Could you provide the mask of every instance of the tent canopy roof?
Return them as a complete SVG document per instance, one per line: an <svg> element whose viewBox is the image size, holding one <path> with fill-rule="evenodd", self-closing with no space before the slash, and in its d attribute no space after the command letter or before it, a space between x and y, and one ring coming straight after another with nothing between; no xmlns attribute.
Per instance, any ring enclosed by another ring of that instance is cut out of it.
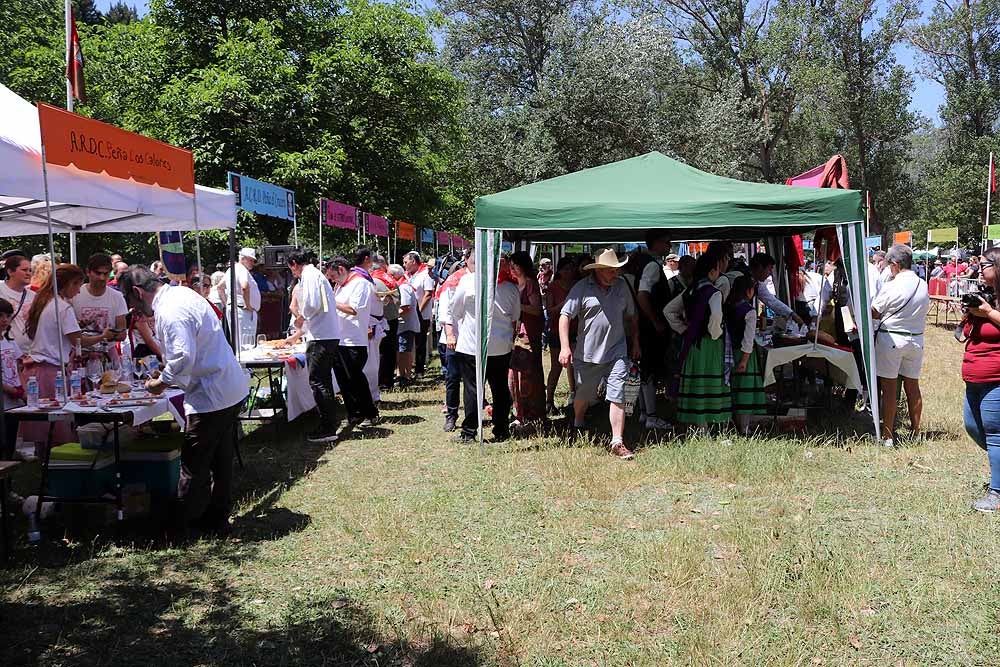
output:
<svg viewBox="0 0 1000 667"><path fill-rule="evenodd" d="M77 231L87 233L125 232L188 231L195 229L192 197L184 193L69 167L48 165L49 191L52 209L53 232ZM43 234L47 231L38 113L34 106L0 83L0 165L0 237ZM235 195L230 191L196 186L198 229L232 229L236 221Z"/></svg>
<svg viewBox="0 0 1000 667"><path fill-rule="evenodd" d="M863 221L860 192L852 190L822 189L747 182L711 175L655 152L644 155L519 187L476 199L476 228L504 230L509 238L546 242L615 242L642 241L646 229L659 228L669 230L673 239L719 239L748 240L772 236L778 227L784 236L827 226Z"/></svg>

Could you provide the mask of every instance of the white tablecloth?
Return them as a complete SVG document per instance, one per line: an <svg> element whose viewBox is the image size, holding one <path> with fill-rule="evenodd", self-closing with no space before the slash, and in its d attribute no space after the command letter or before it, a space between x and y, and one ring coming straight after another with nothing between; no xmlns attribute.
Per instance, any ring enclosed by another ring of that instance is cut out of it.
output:
<svg viewBox="0 0 1000 667"><path fill-rule="evenodd" d="M847 388L861 391L862 385L856 363L852 352L815 343L806 343L793 346L773 348L765 348L766 358L763 382L765 386L775 383L774 371L777 367L801 358L819 358L826 359L830 364L830 372L833 380Z"/></svg>
<svg viewBox="0 0 1000 667"><path fill-rule="evenodd" d="M111 413L132 415L131 424L137 426L148 422L165 413L170 413L183 429L185 425L184 414L170 400L175 397L183 397L183 391L178 389L168 389L155 402L148 405L128 406L119 407L113 406L98 407L94 406L82 406L74 402L69 402L60 409L54 410L37 411L25 406L10 411L14 414L31 414L41 412L48 416L48 421L72 421L73 415L82 414L106 414Z"/></svg>
<svg viewBox="0 0 1000 667"><path fill-rule="evenodd" d="M242 364L268 362L277 367L282 364L286 383L286 405L288 422L292 421L302 414L316 408L316 402L309 381L308 369L305 360L305 345L300 345L280 352L288 354L280 358L263 354L267 352L273 352L274 348L256 348L242 353L240 360ZM339 393L339 387L334 376L332 380L335 393Z"/></svg>

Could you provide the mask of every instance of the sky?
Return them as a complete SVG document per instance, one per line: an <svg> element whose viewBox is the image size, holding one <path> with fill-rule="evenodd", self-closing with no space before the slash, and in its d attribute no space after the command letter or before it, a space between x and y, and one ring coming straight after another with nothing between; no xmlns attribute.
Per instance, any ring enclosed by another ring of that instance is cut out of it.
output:
<svg viewBox="0 0 1000 667"><path fill-rule="evenodd" d="M897 60L910 71L915 73L915 86L911 102L910 109L927 117L935 124L939 123L938 107L943 99L943 89L936 83L920 76L917 72L918 64L916 54L912 48L901 44L896 49ZM136 7L141 15L146 13L148 6L147 0L125 0L126 4ZM107 11L115 0L96 0L96 4L101 11ZM925 12L929 11L933 0L920 0L921 5ZM424 4L425 0L420 3Z"/></svg>

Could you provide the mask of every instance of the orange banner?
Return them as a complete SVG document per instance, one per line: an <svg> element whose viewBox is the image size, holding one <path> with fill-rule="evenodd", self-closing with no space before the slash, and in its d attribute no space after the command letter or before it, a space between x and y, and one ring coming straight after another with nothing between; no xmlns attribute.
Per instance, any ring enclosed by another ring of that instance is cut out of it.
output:
<svg viewBox="0 0 1000 667"><path fill-rule="evenodd" d="M907 245L912 243L912 231L902 231L894 234L893 240L895 244L903 244Z"/></svg>
<svg viewBox="0 0 1000 667"><path fill-rule="evenodd" d="M400 239L415 241L416 235L416 229L414 225L406 222L396 222L397 237Z"/></svg>
<svg viewBox="0 0 1000 667"><path fill-rule="evenodd" d="M81 170L96 173L106 173L114 178L130 179L143 184L194 194L194 167L192 152L39 102L38 107L41 137L47 163L63 166L72 165Z"/></svg>

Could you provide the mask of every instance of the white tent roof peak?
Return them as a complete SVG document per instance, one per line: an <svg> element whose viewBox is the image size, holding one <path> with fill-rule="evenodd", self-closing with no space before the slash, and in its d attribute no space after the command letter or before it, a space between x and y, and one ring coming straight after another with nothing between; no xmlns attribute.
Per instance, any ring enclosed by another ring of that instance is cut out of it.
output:
<svg viewBox="0 0 1000 667"><path fill-rule="evenodd" d="M86 233L126 232L190 231L195 229L192 197L184 193L69 167L48 165L48 176L52 213L53 232L76 231ZM0 237L46 234L47 226L38 114L36 107L0 83L0 166ZM197 186L198 229L230 229L236 226L235 196L231 191Z"/></svg>

